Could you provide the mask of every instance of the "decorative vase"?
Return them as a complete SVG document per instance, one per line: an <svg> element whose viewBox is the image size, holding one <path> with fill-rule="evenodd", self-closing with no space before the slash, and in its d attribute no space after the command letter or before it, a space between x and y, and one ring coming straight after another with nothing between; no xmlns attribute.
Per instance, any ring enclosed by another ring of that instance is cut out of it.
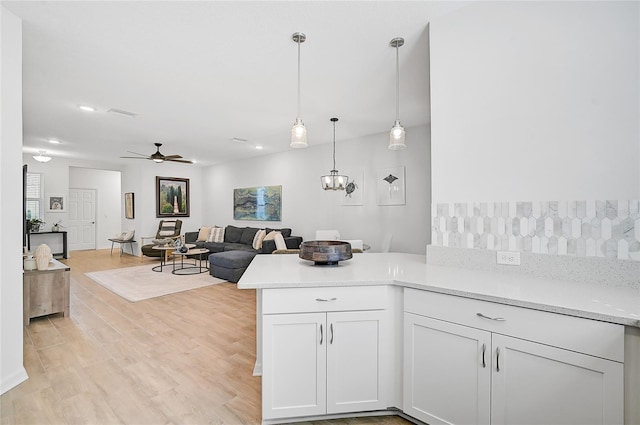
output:
<svg viewBox="0 0 640 425"><path fill-rule="evenodd" d="M188 251L188 247L184 246L186 245L181 245L178 249L179 252L182 253L187 253Z"/></svg>
<svg viewBox="0 0 640 425"><path fill-rule="evenodd" d="M36 260L36 265L38 270L47 270L50 262L53 257L51 250L49 246L45 244L40 244L36 250L34 255Z"/></svg>
<svg viewBox="0 0 640 425"><path fill-rule="evenodd" d="M54 225L52 228L52 232L57 232L59 231L59 227L58 225Z"/></svg>

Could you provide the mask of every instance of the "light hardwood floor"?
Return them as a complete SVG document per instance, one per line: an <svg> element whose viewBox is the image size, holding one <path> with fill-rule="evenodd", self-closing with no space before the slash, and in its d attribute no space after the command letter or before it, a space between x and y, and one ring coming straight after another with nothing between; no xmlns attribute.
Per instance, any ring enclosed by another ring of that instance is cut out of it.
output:
<svg viewBox="0 0 640 425"><path fill-rule="evenodd" d="M85 276L86 272L156 263L151 259L112 254L107 250L74 251L70 259L63 261L71 267L71 317L65 318L59 314L33 319L24 330L24 360L29 379L0 397L0 419L2 424L222 424L260 424L260 377L251 376L255 360L255 290L237 290L235 284L225 283L134 303L129 302L105 289ZM313 422L318 425L410 424L397 416Z"/></svg>

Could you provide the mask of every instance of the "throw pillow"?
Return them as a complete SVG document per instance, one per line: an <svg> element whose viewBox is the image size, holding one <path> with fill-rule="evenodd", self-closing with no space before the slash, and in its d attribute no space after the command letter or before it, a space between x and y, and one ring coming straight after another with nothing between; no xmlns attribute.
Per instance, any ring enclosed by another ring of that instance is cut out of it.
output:
<svg viewBox="0 0 640 425"><path fill-rule="evenodd" d="M199 230L198 236L196 241L200 242L204 242L208 241L210 233L211 233L211 227L202 226Z"/></svg>
<svg viewBox="0 0 640 425"><path fill-rule="evenodd" d="M279 250L286 250L287 248L283 235L279 232L276 232L274 239L276 245L276 249Z"/></svg>
<svg viewBox="0 0 640 425"><path fill-rule="evenodd" d="M274 240L276 234L280 234L280 232L276 231L269 231L264 238L263 241L270 240Z"/></svg>
<svg viewBox="0 0 640 425"><path fill-rule="evenodd" d="M259 250L262 248L262 242L266 235L266 230L262 229L257 232L256 232L252 245L254 249Z"/></svg>
<svg viewBox="0 0 640 425"><path fill-rule="evenodd" d="M225 228L223 227L217 227L212 228L209 237L207 241L209 242L213 242L220 243L224 241L225 233Z"/></svg>
<svg viewBox="0 0 640 425"><path fill-rule="evenodd" d="M176 222L177 221L163 221L162 226L159 232L158 231L159 236L172 236L175 234Z"/></svg>

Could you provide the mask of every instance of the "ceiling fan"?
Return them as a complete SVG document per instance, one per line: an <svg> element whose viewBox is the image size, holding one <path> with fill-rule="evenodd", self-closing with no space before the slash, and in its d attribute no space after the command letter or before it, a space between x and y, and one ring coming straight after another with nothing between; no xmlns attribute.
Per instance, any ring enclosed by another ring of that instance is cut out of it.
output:
<svg viewBox="0 0 640 425"><path fill-rule="evenodd" d="M162 146L162 143L154 143L157 149L157 151L150 156L130 151L126 152L141 156L135 157L122 157L120 158L137 159L144 159L151 160L157 163L161 163L167 161L183 163L193 164L193 161L189 160L185 160L179 155L163 155L159 150L160 146Z"/></svg>

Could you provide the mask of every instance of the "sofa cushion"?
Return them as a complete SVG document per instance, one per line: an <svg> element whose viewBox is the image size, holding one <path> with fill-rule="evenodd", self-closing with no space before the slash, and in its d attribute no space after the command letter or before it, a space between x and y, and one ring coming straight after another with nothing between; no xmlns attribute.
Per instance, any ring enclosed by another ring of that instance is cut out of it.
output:
<svg viewBox="0 0 640 425"><path fill-rule="evenodd" d="M243 229L241 237L239 241L239 243L252 246L254 238L259 229L250 227L247 227Z"/></svg>
<svg viewBox="0 0 640 425"><path fill-rule="evenodd" d="M234 251L234 250L251 252L255 253L256 252L251 245L247 245L239 243L224 243L224 250L225 252L230 251Z"/></svg>
<svg viewBox="0 0 640 425"><path fill-rule="evenodd" d="M239 243L244 229L242 228L237 227L229 225L225 229L224 242L231 243Z"/></svg>
<svg viewBox="0 0 640 425"><path fill-rule="evenodd" d="M244 251L226 251L223 253L218 253L209 255L209 260L211 265L215 265L227 268L240 268L247 267L252 261L256 254Z"/></svg>
<svg viewBox="0 0 640 425"><path fill-rule="evenodd" d="M222 242L206 242L203 247L207 249L212 253L221 252L223 252L226 244Z"/></svg>
<svg viewBox="0 0 640 425"><path fill-rule="evenodd" d="M272 231L277 231L281 233L284 238L290 237L292 232L292 229L288 228L276 229L271 229L267 228L266 230L267 234Z"/></svg>

